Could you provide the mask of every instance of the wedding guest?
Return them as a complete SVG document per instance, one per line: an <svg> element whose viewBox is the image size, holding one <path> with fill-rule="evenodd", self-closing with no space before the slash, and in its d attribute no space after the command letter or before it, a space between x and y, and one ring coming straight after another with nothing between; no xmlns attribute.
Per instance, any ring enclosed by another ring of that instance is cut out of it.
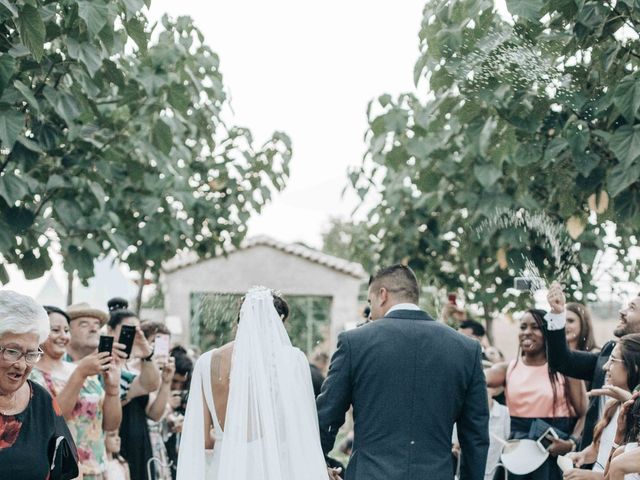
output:
<svg viewBox="0 0 640 480"><path fill-rule="evenodd" d="M313 356L310 365L311 375L314 392L316 399L320 393L323 383L325 379L325 373L329 363L329 356L324 352L316 352Z"/></svg>
<svg viewBox="0 0 640 480"><path fill-rule="evenodd" d="M505 386L507 405L511 419L511 438L518 439L529 438L532 423L544 427L543 421L554 429L562 438L554 440L549 448L550 458L535 471L524 476L510 475L510 479L543 480L558 480L562 478L562 473L556 462L556 457L574 450L576 441L571 438L580 417L585 413L587 400L584 386L581 381L568 378L559 374L547 363L544 318L546 311L530 309L521 317L520 324L518 358L508 363L501 363L486 370L487 384L491 387Z"/></svg>
<svg viewBox="0 0 640 480"><path fill-rule="evenodd" d="M171 384L171 397L169 401L169 412L167 415L167 426L169 433L167 440L165 442L168 458L171 464L171 468L172 478L175 480L176 474L179 444L180 434L181 434L188 394L188 389L193 369L194 363L188 354L186 349L180 346L176 346L171 350L170 355L174 360L175 366L175 372Z"/></svg>
<svg viewBox="0 0 640 480"><path fill-rule="evenodd" d="M572 480L588 479L599 480L604 479L604 472L614 440L620 408L623 403L631 398L631 392L640 382L640 333L623 336L614 348L604 368L606 374L603 388L591 391L591 396L600 396L605 395L610 397L606 404L602 418L595 427L592 443L580 452L568 454L576 468L565 473L565 479ZM594 464L589 470L579 470L582 466Z"/></svg>
<svg viewBox="0 0 640 480"><path fill-rule="evenodd" d="M104 443L104 430L118 429L122 416L122 411L119 398L120 370L112 360L111 352L93 353L79 360L77 364L64 361L65 350L70 340L69 326L70 318L66 313L57 307L45 306L50 321L50 332L48 338L41 346L43 357L30 374L30 378L44 387L58 402L77 446L81 471L85 480L102 480L106 474L107 458Z"/></svg>
<svg viewBox="0 0 640 480"><path fill-rule="evenodd" d="M484 326L479 322L475 320L471 319L465 319L458 325L457 331L462 334L471 338L473 338L483 344L486 332Z"/></svg>
<svg viewBox="0 0 640 480"><path fill-rule="evenodd" d="M171 387L175 370L175 361L173 357L159 357L155 348L155 341L157 334L170 336L170 332L164 323L149 321L142 321L141 328L147 340L154 348L154 361L161 372L161 384L158 390L150 394L146 410L148 426L153 455L156 460L154 464L157 480L168 480L172 478L169 466L170 462L164 442L164 437L168 432L166 415L171 411L168 402L171 395Z"/></svg>
<svg viewBox="0 0 640 480"><path fill-rule="evenodd" d="M42 355L39 345L46 340L49 334L49 320L44 309L31 298L12 291L2 290L0 294L0 479L48 479L52 457L50 453L58 438L63 437L71 453L62 466L70 479L78 474L76 449L72 436L65 422L58 404L43 387L28 379L33 367L40 359Z"/></svg>
<svg viewBox="0 0 640 480"><path fill-rule="evenodd" d="M547 315L548 356L551 367L564 375L584 380L590 383L591 389L598 389L602 387L605 375L603 367L616 344L614 340L607 342L599 352L585 352L573 351L569 349L566 336L565 299L562 286L556 282L551 285L547 297L552 310ZM620 321L614 331L614 336L618 338L628 334L640 333L640 295L633 298L619 313ZM604 407L605 400L597 397L592 397L588 406L580 448L586 448L592 441L592 433Z"/></svg>
<svg viewBox="0 0 640 480"><path fill-rule="evenodd" d="M605 480L640 480L640 451L639 447L640 437L640 393L637 392L633 394L632 398L622 405L618 418L617 427L612 450L612 454L605 470Z"/></svg>
<svg viewBox="0 0 640 480"><path fill-rule="evenodd" d="M119 432L121 439L121 453L128 463L132 480L142 480L147 478L147 462L152 458L153 454L147 422L146 410L149 403L149 393L157 390L160 386L160 373L153 361L153 349L145 337L140 327L140 321L134 313L128 309L128 303L119 297L109 300L108 305L110 313L107 328L108 333L116 338L120 337L121 330L123 325L129 325L135 327L136 331L131 356L124 369L121 376L121 399L123 407L123 417ZM151 469L152 478L147 480L155 480L155 471Z"/></svg>
<svg viewBox="0 0 640 480"><path fill-rule="evenodd" d="M114 430L106 433L105 446L108 457L107 471L108 473L107 480L130 480L130 474L128 465L125 459L120 455L121 441L118 430Z"/></svg>
<svg viewBox="0 0 640 480"><path fill-rule="evenodd" d="M568 346L572 350L591 352L598 352L599 350L596 345L590 311L585 305L574 302L566 303L566 321L565 330Z"/></svg>

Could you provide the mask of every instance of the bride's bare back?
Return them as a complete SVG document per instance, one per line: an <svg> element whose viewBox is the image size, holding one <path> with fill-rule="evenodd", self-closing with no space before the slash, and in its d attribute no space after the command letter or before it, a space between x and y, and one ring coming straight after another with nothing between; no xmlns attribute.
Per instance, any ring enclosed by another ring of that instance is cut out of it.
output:
<svg viewBox="0 0 640 480"><path fill-rule="evenodd" d="M222 429L224 430L229 393L230 383L231 359L233 354L234 342L230 342L217 349L213 350L211 357L211 380L212 392L215 409L215 413Z"/></svg>

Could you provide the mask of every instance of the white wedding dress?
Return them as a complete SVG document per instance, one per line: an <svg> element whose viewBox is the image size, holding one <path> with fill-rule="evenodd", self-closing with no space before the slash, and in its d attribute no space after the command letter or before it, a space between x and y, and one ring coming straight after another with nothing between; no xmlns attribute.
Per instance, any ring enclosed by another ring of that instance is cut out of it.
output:
<svg viewBox="0 0 640 480"><path fill-rule="evenodd" d="M224 433L217 418L211 387L211 351L204 353L198 360L194 368L179 451L177 478L183 480L327 480L328 476L320 444L317 415L308 362L304 354L298 349L293 347L274 306L271 291L263 287L257 287L248 292L242 307L232 358L228 404ZM205 404L211 416L216 441L213 451L205 451L204 444L205 433L204 426Z"/></svg>

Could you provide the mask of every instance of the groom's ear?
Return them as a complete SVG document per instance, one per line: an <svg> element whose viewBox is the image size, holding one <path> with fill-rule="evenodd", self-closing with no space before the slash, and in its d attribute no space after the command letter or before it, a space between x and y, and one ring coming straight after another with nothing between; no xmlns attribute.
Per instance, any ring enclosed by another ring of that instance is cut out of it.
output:
<svg viewBox="0 0 640 480"><path fill-rule="evenodd" d="M385 304L386 304L387 300L388 300L389 294L388 290L384 287L379 288L379 294L378 296L379 302L381 306Z"/></svg>

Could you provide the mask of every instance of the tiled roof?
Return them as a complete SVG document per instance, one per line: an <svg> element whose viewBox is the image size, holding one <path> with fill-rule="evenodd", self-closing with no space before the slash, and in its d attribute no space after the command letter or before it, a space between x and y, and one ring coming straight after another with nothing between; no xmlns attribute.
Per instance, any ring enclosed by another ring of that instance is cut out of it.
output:
<svg viewBox="0 0 640 480"><path fill-rule="evenodd" d="M239 249L231 249L228 253L245 250L257 246L267 246L286 253L306 259L360 279L364 279L367 275L363 267L358 263L352 262L297 244L289 244L279 241L267 236L257 236L245 240L242 244ZM168 273L195 264L199 262L209 260L200 258L193 252L188 252L179 254L169 261L164 263L164 271Z"/></svg>

